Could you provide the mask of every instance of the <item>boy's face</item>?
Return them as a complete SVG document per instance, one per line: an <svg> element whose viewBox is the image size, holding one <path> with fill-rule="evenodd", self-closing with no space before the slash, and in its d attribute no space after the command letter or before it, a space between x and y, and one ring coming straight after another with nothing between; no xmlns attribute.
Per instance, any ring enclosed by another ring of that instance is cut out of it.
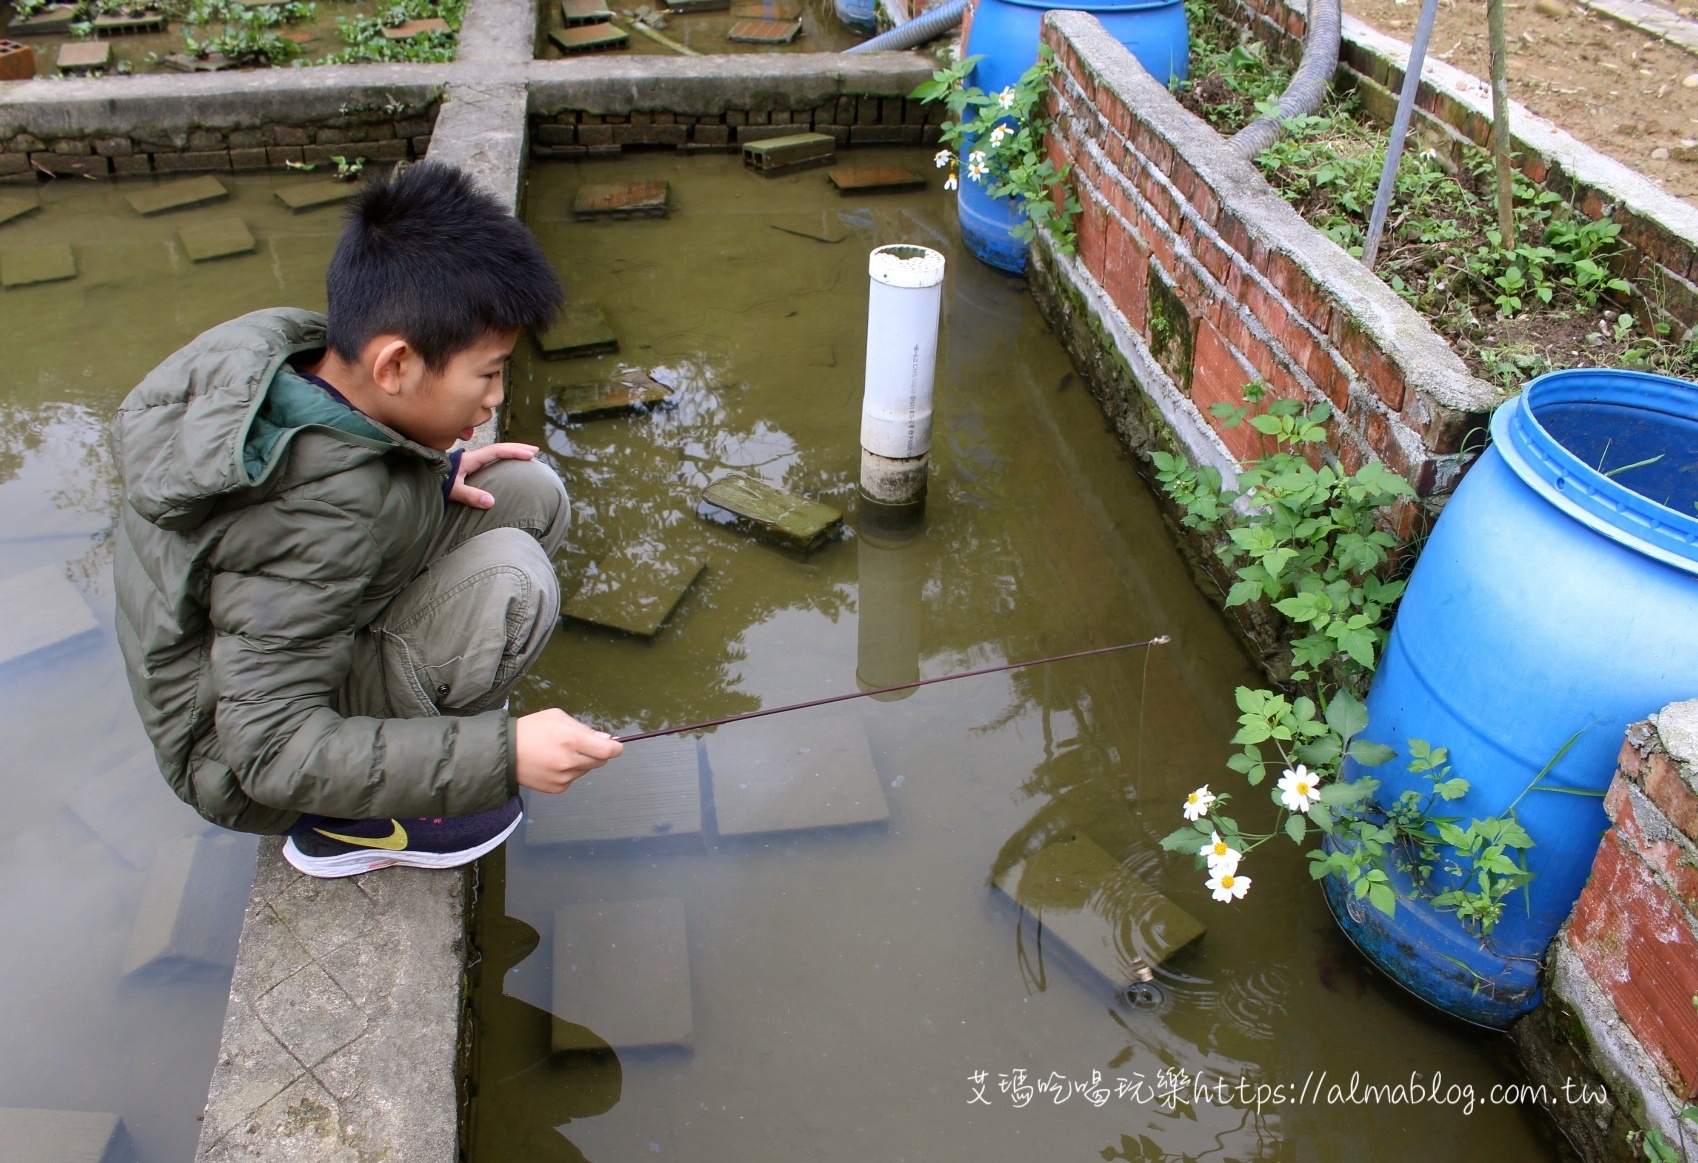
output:
<svg viewBox="0 0 1698 1163"><path fill-rule="evenodd" d="M504 397L503 370L519 336L518 328L490 333L472 346L455 354L440 372L432 372L410 351L399 362L391 402L391 417L384 422L419 443L439 450L447 450L458 440L470 438L475 427L489 419Z"/></svg>

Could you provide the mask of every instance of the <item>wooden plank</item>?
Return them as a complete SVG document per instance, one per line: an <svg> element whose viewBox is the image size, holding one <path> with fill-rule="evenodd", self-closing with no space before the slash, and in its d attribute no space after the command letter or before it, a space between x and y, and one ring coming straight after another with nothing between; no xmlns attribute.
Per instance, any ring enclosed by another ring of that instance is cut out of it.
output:
<svg viewBox="0 0 1698 1163"><path fill-rule="evenodd" d="M138 907L122 970L124 974L159 971L194 964L228 968L234 965L243 910L255 869L254 843L229 832L175 838L160 846L150 868L147 884Z"/></svg>
<svg viewBox="0 0 1698 1163"><path fill-rule="evenodd" d="M253 252L256 248L256 242L241 218L229 217L186 226L179 231L179 237L190 259L195 262Z"/></svg>
<svg viewBox="0 0 1698 1163"><path fill-rule="evenodd" d="M573 198L572 213L574 220L663 218L667 216L669 185L664 181L642 181L644 182L593 184L581 187Z"/></svg>
<svg viewBox="0 0 1698 1163"><path fill-rule="evenodd" d="M359 187L357 183L331 179L288 186L275 191L276 198L292 211L299 212L343 201L356 193Z"/></svg>
<svg viewBox="0 0 1698 1163"><path fill-rule="evenodd" d="M60 566L44 566L0 581L0 667L13 665L38 653L79 645L98 638L99 623L79 591L69 582ZM0 261L8 261L12 252L8 252Z"/></svg>
<svg viewBox="0 0 1698 1163"><path fill-rule="evenodd" d="M205 821L172 793L159 771L151 749L137 753L81 788L67 800L67 809L124 860L137 869L149 868L163 842L179 837L195 835L205 829Z"/></svg>
<svg viewBox="0 0 1698 1163"><path fill-rule="evenodd" d="M706 739L717 833L725 836L791 831L872 823L887 820L889 811L860 720L850 715L824 713L800 717L776 717L720 730Z"/></svg>
<svg viewBox="0 0 1698 1163"><path fill-rule="evenodd" d="M605 1044L617 1049L689 1045L694 1030L685 905L680 898L652 898L560 907L556 910L553 949L553 1051L564 1052L599 1049Z"/></svg>
<svg viewBox="0 0 1698 1163"><path fill-rule="evenodd" d="M603 22L550 31L549 38L563 53L573 54L627 47L629 34L610 23Z"/></svg>
<svg viewBox="0 0 1698 1163"><path fill-rule="evenodd" d="M149 216L168 211L201 205L229 197L229 190L217 178L210 175L171 182L127 195L127 201L138 214Z"/></svg>
<svg viewBox="0 0 1698 1163"><path fill-rule="evenodd" d="M526 843L532 845L637 841L702 835L702 807L697 744L691 739L665 737L631 743L620 757L574 781L563 794L526 793Z"/></svg>
<svg viewBox="0 0 1698 1163"><path fill-rule="evenodd" d="M927 184L924 176L906 168L895 166L869 166L838 166L828 171L827 177L838 190L843 193L922 188Z"/></svg>
<svg viewBox="0 0 1698 1163"><path fill-rule="evenodd" d="M604 556L563 610L566 616L646 637L655 635L705 567L701 561L686 554L658 551L653 547L639 544L623 546Z"/></svg>
<svg viewBox="0 0 1698 1163"><path fill-rule="evenodd" d="M1079 835L1051 845L996 878L994 886L1044 926L1045 938L1059 941L1118 990L1149 979L1151 970L1203 935L1206 927L1085 837Z"/></svg>
<svg viewBox="0 0 1698 1163"><path fill-rule="evenodd" d="M803 8L798 0L730 0L730 14L735 19L748 19L789 22L799 20Z"/></svg>
<svg viewBox="0 0 1698 1163"><path fill-rule="evenodd" d="M404 21L400 24L382 29L382 36L388 40L407 40L425 33L452 31L447 22L440 18L423 18Z"/></svg>
<svg viewBox="0 0 1698 1163"><path fill-rule="evenodd" d="M550 395L548 417L554 423L605 417L663 402L672 396L672 389L654 380L642 370L632 369L612 380L557 388Z"/></svg>
<svg viewBox="0 0 1698 1163"><path fill-rule="evenodd" d="M842 522L843 512L826 504L783 491L753 477L731 476L711 484L700 496L705 503L727 511L746 522L753 532L771 536L802 549L813 549L829 537Z"/></svg>
<svg viewBox="0 0 1698 1163"><path fill-rule="evenodd" d="M829 135L809 132L783 135L743 143L742 155L745 166L763 173L783 172L829 164L835 160L836 141Z"/></svg>
<svg viewBox="0 0 1698 1163"><path fill-rule="evenodd" d="M568 27L590 24L603 23L611 20L612 13L603 0L561 0L560 7L563 22Z"/></svg>
<svg viewBox="0 0 1698 1163"><path fill-rule="evenodd" d="M39 201L31 199L4 197L0 197L0 225L41 209Z"/></svg>
<svg viewBox="0 0 1698 1163"><path fill-rule="evenodd" d="M87 71L95 69L104 69L110 65L112 53L110 41L89 41L85 42L68 42L60 45L56 59L56 65L60 72L66 73Z"/></svg>
<svg viewBox="0 0 1698 1163"><path fill-rule="evenodd" d="M618 351L617 338L609 327L597 301L577 300L569 303L546 332L533 334L541 353L549 359L575 358Z"/></svg>
<svg viewBox="0 0 1698 1163"><path fill-rule="evenodd" d="M788 44L795 40L801 31L801 21L742 20L732 25L726 34L726 39L731 42L770 45Z"/></svg>
<svg viewBox="0 0 1698 1163"><path fill-rule="evenodd" d="M22 1108L0 1108L0 1159L10 1163L129 1163L136 1158L133 1145L122 1118L116 1114Z"/></svg>

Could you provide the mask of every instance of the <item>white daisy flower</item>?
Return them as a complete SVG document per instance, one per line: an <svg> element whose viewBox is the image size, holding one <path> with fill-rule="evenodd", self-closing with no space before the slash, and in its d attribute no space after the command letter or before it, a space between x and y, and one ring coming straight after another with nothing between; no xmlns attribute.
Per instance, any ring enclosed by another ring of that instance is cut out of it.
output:
<svg viewBox="0 0 1698 1163"><path fill-rule="evenodd" d="M944 188L947 191L952 191L957 189L958 185L958 181L956 175L952 173L945 179Z"/></svg>
<svg viewBox="0 0 1698 1163"><path fill-rule="evenodd" d="M977 182L982 182L988 171L988 167L981 161L974 161L969 164L967 170L968 176Z"/></svg>
<svg viewBox="0 0 1698 1163"><path fill-rule="evenodd" d="M1226 902L1243 898L1247 893L1251 885L1251 879L1232 872L1218 872L1206 881L1206 887L1210 889L1215 901Z"/></svg>
<svg viewBox="0 0 1698 1163"><path fill-rule="evenodd" d="M1209 871L1217 875L1235 873L1243 854L1229 845L1217 832L1211 832L1209 843L1201 851L1206 857Z"/></svg>
<svg viewBox="0 0 1698 1163"><path fill-rule="evenodd" d="M1003 109L1010 109L1016 100L1014 88L1010 86L1001 91L998 95L998 104Z"/></svg>
<svg viewBox="0 0 1698 1163"><path fill-rule="evenodd" d="M1004 139L1009 135L1009 128L1003 125L997 125L991 132L989 140L990 144L993 148L999 147Z"/></svg>
<svg viewBox="0 0 1698 1163"><path fill-rule="evenodd" d="M1306 813L1319 798L1318 778L1310 773L1304 765L1299 764L1293 769L1287 769L1277 783L1282 805L1294 813Z"/></svg>
<svg viewBox="0 0 1698 1163"><path fill-rule="evenodd" d="M949 165L952 158L952 154L949 150L945 149L939 151L934 157L934 163L937 168L944 168Z"/></svg>
<svg viewBox="0 0 1698 1163"><path fill-rule="evenodd" d="M1183 813L1186 819L1193 822L1207 815L1217 797L1209 791L1208 785L1205 784L1188 795L1183 806Z"/></svg>

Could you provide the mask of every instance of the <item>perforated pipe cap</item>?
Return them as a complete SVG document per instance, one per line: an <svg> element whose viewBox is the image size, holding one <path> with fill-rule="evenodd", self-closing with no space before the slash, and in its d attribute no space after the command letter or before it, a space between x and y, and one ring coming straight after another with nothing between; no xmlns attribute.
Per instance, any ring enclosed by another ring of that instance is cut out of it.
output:
<svg viewBox="0 0 1698 1163"><path fill-rule="evenodd" d="M908 244L894 244L877 248L869 255L869 275L878 282L895 288L920 289L937 286L943 281L946 259L938 252L925 247Z"/></svg>

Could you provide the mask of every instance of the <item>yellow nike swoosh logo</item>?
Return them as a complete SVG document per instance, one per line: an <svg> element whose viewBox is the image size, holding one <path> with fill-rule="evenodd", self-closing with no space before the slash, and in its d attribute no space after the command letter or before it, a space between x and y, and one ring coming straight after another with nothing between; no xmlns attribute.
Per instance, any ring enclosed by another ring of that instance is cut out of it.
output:
<svg viewBox="0 0 1698 1163"><path fill-rule="evenodd" d="M327 838L356 846L396 851L403 850L408 846L409 840L407 833L399 821L392 820L393 830L391 835L378 838L354 836L335 833L321 828L312 829Z"/></svg>

